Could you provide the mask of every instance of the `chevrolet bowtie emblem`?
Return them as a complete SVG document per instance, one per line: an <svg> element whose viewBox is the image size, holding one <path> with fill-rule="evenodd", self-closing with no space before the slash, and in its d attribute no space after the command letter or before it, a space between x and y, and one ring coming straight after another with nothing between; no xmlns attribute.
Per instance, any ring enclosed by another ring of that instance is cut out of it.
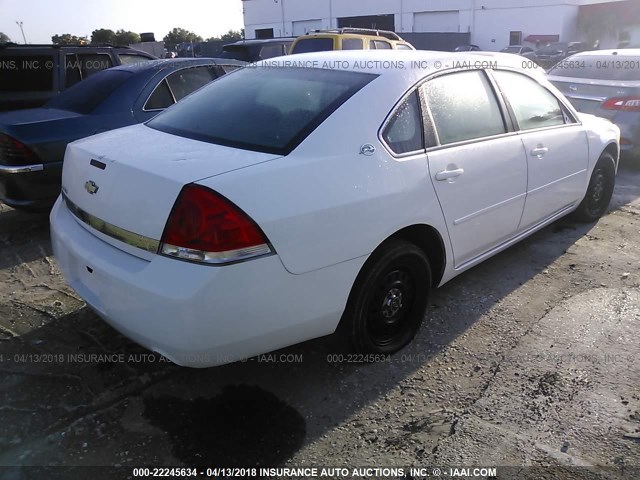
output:
<svg viewBox="0 0 640 480"><path fill-rule="evenodd" d="M99 189L99 186L93 181L87 181L85 184L85 189L88 193L93 195L97 193Z"/></svg>

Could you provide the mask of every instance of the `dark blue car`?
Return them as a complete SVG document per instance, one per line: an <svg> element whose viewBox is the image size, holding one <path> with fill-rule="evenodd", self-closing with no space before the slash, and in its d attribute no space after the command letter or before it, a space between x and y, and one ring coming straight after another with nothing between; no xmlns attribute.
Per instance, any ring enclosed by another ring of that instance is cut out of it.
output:
<svg viewBox="0 0 640 480"><path fill-rule="evenodd" d="M102 132L146 121L189 94L222 75L242 66L244 62L225 59L200 59L158 60L111 68L98 73L59 94L41 108L0 113L0 200L12 207L35 211L50 208L60 191L62 164L67 143Z"/></svg>

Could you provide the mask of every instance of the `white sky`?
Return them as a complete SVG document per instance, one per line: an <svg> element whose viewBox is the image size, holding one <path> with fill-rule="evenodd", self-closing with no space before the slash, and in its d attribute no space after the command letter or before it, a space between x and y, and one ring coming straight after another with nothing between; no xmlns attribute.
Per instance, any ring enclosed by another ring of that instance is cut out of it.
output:
<svg viewBox="0 0 640 480"><path fill-rule="evenodd" d="M69 33L73 35L90 37L92 31L99 28L108 28L113 30L124 29L138 33L153 32L157 40L161 40L174 27L185 28L201 36L205 39L225 33L230 29L238 30L243 28L242 7L242 0L155 0L0 0L0 31L8 35L13 42L22 43L22 35L16 21L22 21L27 43L51 43L51 35Z"/></svg>

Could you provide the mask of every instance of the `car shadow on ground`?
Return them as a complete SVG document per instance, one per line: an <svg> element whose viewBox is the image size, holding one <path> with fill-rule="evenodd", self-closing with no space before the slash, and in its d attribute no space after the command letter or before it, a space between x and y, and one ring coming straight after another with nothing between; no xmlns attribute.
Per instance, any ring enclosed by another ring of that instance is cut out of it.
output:
<svg viewBox="0 0 640 480"><path fill-rule="evenodd" d="M504 298L541 273L595 226L561 220L469 271L433 292L428 317L413 343L387 361L365 364L350 358L344 341L336 335L310 341L269 355L215 368L197 370L178 367L135 345L110 328L87 308L51 321L25 335L0 341L0 374L5 378L0 385L0 446L0 466L11 460L31 466L45 460L65 465L72 461L69 452L82 447L69 434L56 446L45 442L42 453L30 448L27 456L22 453L28 444L109 415L111 409L126 417L124 405L138 404L138 417L157 432L153 436L176 460L187 465L213 465L238 466L283 464L305 445L323 436L327 431L347 421L371 403L384 397L429 362ZM109 441L133 454L139 464L159 464L148 444L137 442L135 433L106 425L107 432L85 430L85 437L104 447L94 455L94 462L120 463L120 459L107 455ZM484 382L495 373L488 369L478 372L479 380ZM435 392L426 392L421 401L436 404ZM57 452L55 461L43 453L47 450Z"/></svg>
<svg viewBox="0 0 640 480"><path fill-rule="evenodd" d="M49 222L47 213L32 213L15 210L0 203L0 269L30 262L52 254L49 239L48 241ZM46 237L46 243L40 240Z"/></svg>

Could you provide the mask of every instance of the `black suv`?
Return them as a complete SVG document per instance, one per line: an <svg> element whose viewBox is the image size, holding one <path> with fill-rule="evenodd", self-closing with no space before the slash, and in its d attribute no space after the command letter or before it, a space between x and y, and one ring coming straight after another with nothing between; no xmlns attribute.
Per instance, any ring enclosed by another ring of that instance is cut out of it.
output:
<svg viewBox="0 0 640 480"><path fill-rule="evenodd" d="M71 46L43 45L19 45L10 43L0 45L0 111L40 107L58 93L97 72L113 66L151 60L156 58L148 53L126 47L103 45Z"/></svg>
<svg viewBox="0 0 640 480"><path fill-rule="evenodd" d="M239 60L247 62L255 62L289 54L290 48L296 38L282 37L284 38L244 40L229 44L223 46L223 50L219 57L223 58Z"/></svg>
<svg viewBox="0 0 640 480"><path fill-rule="evenodd" d="M539 49L535 52L536 56L536 60L539 65L545 69L549 69L560 61L574 54L591 49L589 45L583 42L556 42L543 47Z"/></svg>

